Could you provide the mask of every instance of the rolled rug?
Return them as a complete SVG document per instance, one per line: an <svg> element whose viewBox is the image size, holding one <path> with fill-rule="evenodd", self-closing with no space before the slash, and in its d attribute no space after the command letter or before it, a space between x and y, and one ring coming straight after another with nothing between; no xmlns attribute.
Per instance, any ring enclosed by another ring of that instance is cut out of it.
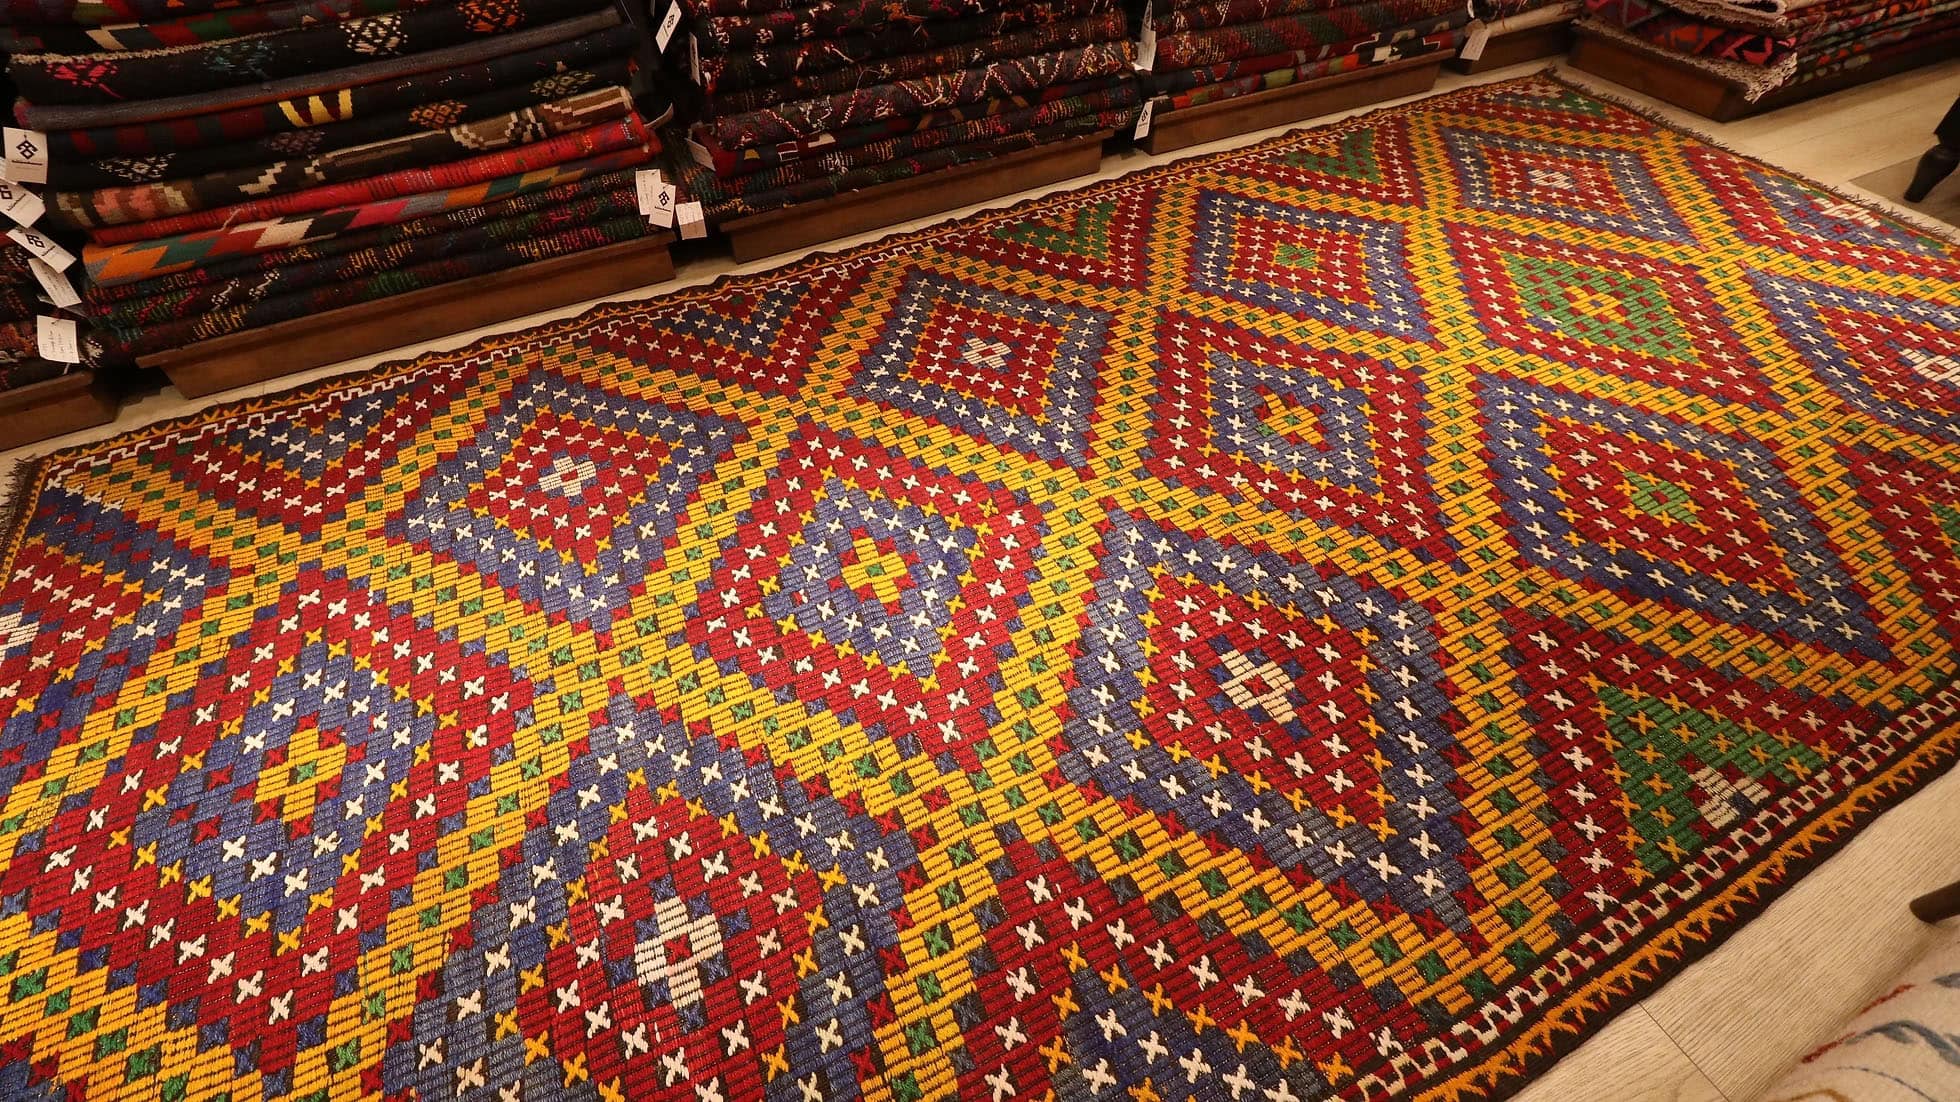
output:
<svg viewBox="0 0 1960 1102"><path fill-rule="evenodd" d="M717 220L758 213L867 187L902 180L1036 146L1080 137L1106 129L1125 130L1133 125L1139 108L1131 107L1067 120L1035 131L1026 131L998 139L942 148L780 188L737 195L724 190L724 182L684 157L669 162L685 193L702 201L708 214Z"/></svg>
<svg viewBox="0 0 1960 1102"><path fill-rule="evenodd" d="M1028 131L1050 132L1045 128L1083 116L1105 115L1139 105L1142 89L1134 79L1120 78L1097 92L1046 101L1029 106L911 132L867 144L827 148L806 160L780 164L745 176L720 179L723 190L730 195L744 195L794 187L813 180L916 156L942 148L988 142Z"/></svg>
<svg viewBox="0 0 1960 1102"><path fill-rule="evenodd" d="M772 83L798 74L847 69L870 60L992 38L1035 27L1110 11L1115 7L1110 0L1050 0L1039 7L1021 7L962 18L886 26L873 31L850 31L831 37L723 52L711 45L704 45L700 61L703 90L714 93Z"/></svg>
<svg viewBox="0 0 1960 1102"><path fill-rule="evenodd" d="M780 105L703 124L695 133L709 135L715 148L727 150L808 137L838 128L862 124L893 116L916 114L947 106L1030 92L1047 86L1130 71L1135 43L1127 40L1090 44L1081 48L991 63L986 66L859 89L850 93Z"/></svg>
<svg viewBox="0 0 1960 1102"><path fill-rule="evenodd" d="M22 96L37 105L80 105L114 103L216 91L259 82L267 82L412 55L561 21L609 4L612 0L462 0L454 4L188 46L83 54L13 54L7 60L7 73Z"/></svg>
<svg viewBox="0 0 1960 1102"><path fill-rule="evenodd" d="M48 187L61 191L82 191L188 177L257 166L294 157L323 156L342 149L377 143L391 138L443 132L612 86L625 86L630 79L632 62L624 56L521 83L460 96L447 96L399 109L302 129L280 131L239 142L188 148L141 156L119 156L85 160L54 158L48 167ZM440 90L441 78L430 78L430 84Z"/></svg>
<svg viewBox="0 0 1960 1102"><path fill-rule="evenodd" d="M151 328L137 330L104 326L100 334L111 355L129 358L281 322L487 274L553 257L586 251L647 236L655 230L644 217L635 215L576 226L545 237L534 237L470 254L447 257L383 271L362 279L327 284Z"/></svg>
<svg viewBox="0 0 1960 1102"><path fill-rule="evenodd" d="M507 150L497 151L447 163L404 170L150 220L91 229L91 239L104 246L202 231L239 223L254 222L471 185L648 144L655 140L636 114L617 121L601 124Z"/></svg>
<svg viewBox="0 0 1960 1102"><path fill-rule="evenodd" d="M821 0L809 6L744 16L711 17L701 22L700 35L718 51L747 50L782 43L830 37L853 30L875 31L896 25L921 24L1019 8L1029 9L1029 22L1062 21L1085 12L1061 10L1036 0ZM1100 11L1115 7L1114 0L1107 0L1091 10Z"/></svg>
<svg viewBox="0 0 1960 1102"><path fill-rule="evenodd" d="M355 204L326 210L123 244L85 246L80 259L90 280L104 285L149 279L222 258L281 249L373 226L394 224L570 183L588 176L637 167L651 159L654 151L646 145L637 145L611 153L450 189Z"/></svg>
<svg viewBox="0 0 1960 1102"><path fill-rule="evenodd" d="M235 280L253 282L321 260L361 250L395 246L406 241L454 235L491 221L510 218L573 202L587 196L631 186L635 178L628 172L616 171L585 176L563 184L497 199L475 206L458 207L402 222L374 225L263 252L214 257L201 264L139 281L110 284L88 282L82 293L92 313L113 314L129 301L165 297Z"/></svg>
<svg viewBox="0 0 1960 1102"><path fill-rule="evenodd" d="M0 47L10 53L80 53L176 47L320 24L345 22L360 18L451 2L447 0L279 0L267 3L145 23L128 23L97 27L0 27Z"/></svg>
<svg viewBox="0 0 1960 1102"><path fill-rule="evenodd" d="M97 325L108 343L133 356L376 299L543 259L644 237L655 230L637 210L637 193L630 188L603 204L565 209L550 217L539 215L486 227L464 239L424 239L412 245L338 257L296 277L232 288L236 301L219 301L200 313L166 300L143 303L152 318L138 323L110 318Z"/></svg>
<svg viewBox="0 0 1960 1102"><path fill-rule="evenodd" d="M503 149L529 145L627 116L633 105L625 88L612 87L441 131L415 133L300 160L286 161L174 180L88 191L51 193L47 218L55 225L82 230L161 219L221 206L254 202L287 193L463 159Z"/></svg>
<svg viewBox="0 0 1960 1102"><path fill-rule="evenodd" d="M1026 108L1053 100L1092 94L1109 88L1113 82L1134 83L1134 78L1123 73L1046 86L1024 93L945 107L922 113L892 116L861 125L830 130L808 138L730 150L706 146L713 171L725 178L741 176L774 166L805 162L834 150L885 141L921 130L937 128Z"/></svg>
<svg viewBox="0 0 1960 1102"><path fill-rule="evenodd" d="M352 124L393 126L402 123L427 128L431 122L446 126L460 120L474 97L517 89L550 98L588 86L580 67L620 59L637 44L637 32L630 26L614 25L590 37L431 73L339 88L329 94L301 97L164 121L48 133L52 181L64 162L114 158L174 157L219 146L268 141L272 150L309 148L317 139L310 136Z"/></svg>
<svg viewBox="0 0 1960 1102"><path fill-rule="evenodd" d="M1169 94L1166 99L1173 109L1187 108L1363 69L1375 64L1456 49L1466 37L1464 26L1467 21L1452 17L1444 28L1425 35L1415 35L1369 45L1366 53L1348 52L1314 61L1200 83ZM1374 56L1375 49L1388 49L1388 56L1376 61Z"/></svg>
<svg viewBox="0 0 1960 1102"><path fill-rule="evenodd" d="M1150 89L1159 94L1177 93L1207 85L1290 70L1306 72L1314 65L1336 58L1354 57L1356 62L1341 72L1372 62L1375 50L1451 32L1466 25L1469 20L1468 11L1458 10L1445 15L1420 20L1401 26L1367 33L1353 38L1283 53L1252 56L1195 68L1150 74L1146 79ZM1289 81L1268 82L1268 86L1278 86Z"/></svg>
<svg viewBox="0 0 1960 1102"><path fill-rule="evenodd" d="M1466 9L1464 0L1365 0L1329 10L1158 38L1154 73L1191 68L1253 56L1264 56L1337 42Z"/></svg>
<svg viewBox="0 0 1960 1102"><path fill-rule="evenodd" d="M1184 0L1153 5L1153 24L1160 40L1167 36L1246 23L1261 22L1290 15L1319 12L1346 5L1353 0Z"/></svg>
<svg viewBox="0 0 1960 1102"><path fill-rule="evenodd" d="M602 33L622 23L618 9L607 8L574 18L414 54L246 86L228 87L221 90L122 103L83 105L40 105L21 100L14 110L22 125L43 131L74 130L168 120L290 100L317 123L337 117L332 108L355 87L399 80L485 62Z"/></svg>
<svg viewBox="0 0 1960 1102"><path fill-rule="evenodd" d="M1128 38L1127 19L1117 10L1064 22L1034 27L1003 35L907 54L869 60L853 66L800 75L765 85L704 96L705 117L739 114L777 104L844 93L865 86L982 66L994 61L1051 52L1073 46Z"/></svg>

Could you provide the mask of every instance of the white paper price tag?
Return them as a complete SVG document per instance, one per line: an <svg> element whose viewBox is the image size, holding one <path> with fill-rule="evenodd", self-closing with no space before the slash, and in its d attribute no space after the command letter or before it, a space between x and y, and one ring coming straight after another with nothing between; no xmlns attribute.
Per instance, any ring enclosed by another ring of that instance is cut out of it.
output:
<svg viewBox="0 0 1960 1102"><path fill-rule="evenodd" d="M45 211L45 205L41 198L25 185L0 180L0 211L5 213L21 226L32 226Z"/></svg>
<svg viewBox="0 0 1960 1102"><path fill-rule="evenodd" d="M698 239L706 237L705 222L702 203L698 201L689 201L679 204L676 210L676 216L679 220L681 237L685 239Z"/></svg>
<svg viewBox="0 0 1960 1102"><path fill-rule="evenodd" d="M58 271L64 271L75 262L75 257L45 235L26 227L17 226L7 231L6 236Z"/></svg>
<svg viewBox="0 0 1960 1102"><path fill-rule="evenodd" d="M688 138L686 143L690 157L698 164L706 168L712 169L715 167L713 158L707 148L691 138Z"/></svg>
<svg viewBox="0 0 1960 1102"><path fill-rule="evenodd" d="M82 361L77 325L71 320L42 315L37 317L37 345L40 356L44 359L56 362L75 364Z"/></svg>
<svg viewBox="0 0 1960 1102"><path fill-rule="evenodd" d="M1153 3L1146 3L1142 16L1142 20L1134 66L1138 70L1149 71L1153 68L1157 42L1154 24Z"/></svg>
<svg viewBox="0 0 1960 1102"><path fill-rule="evenodd" d="M1490 26L1479 19L1469 23L1468 34L1461 48L1459 56L1464 60L1474 61L1481 58L1490 36Z"/></svg>
<svg viewBox="0 0 1960 1102"><path fill-rule="evenodd" d="M30 269L51 302L58 307L72 307L80 304L81 298L66 275L54 269L37 257L29 257Z"/></svg>
<svg viewBox="0 0 1960 1102"><path fill-rule="evenodd" d="M674 185L665 181L662 173L657 170L640 170L636 175L636 188L641 214L646 217L651 225L661 228L668 228L673 223L676 194Z"/></svg>
<svg viewBox="0 0 1960 1102"><path fill-rule="evenodd" d="M1150 134L1155 100L1148 100L1143 104L1137 117L1133 132L1133 139L1140 142Z"/></svg>
<svg viewBox="0 0 1960 1102"><path fill-rule="evenodd" d="M1373 49L1370 62L1379 63L1393 59L1396 53L1394 46L1378 46Z"/></svg>
<svg viewBox="0 0 1960 1102"><path fill-rule="evenodd" d="M657 51L664 53L681 21L682 15L680 4L676 1L670 5L659 23L655 36L656 47Z"/></svg>
<svg viewBox="0 0 1960 1102"><path fill-rule="evenodd" d="M45 184L47 180L48 144L46 135L40 131L9 127L4 127L5 152L4 171L5 178L18 183Z"/></svg>

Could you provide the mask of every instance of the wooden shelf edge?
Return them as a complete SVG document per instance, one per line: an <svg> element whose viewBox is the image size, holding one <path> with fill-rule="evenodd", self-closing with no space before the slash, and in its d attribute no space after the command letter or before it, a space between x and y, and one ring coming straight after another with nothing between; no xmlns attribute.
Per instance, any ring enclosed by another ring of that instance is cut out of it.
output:
<svg viewBox="0 0 1960 1102"><path fill-rule="evenodd" d="M1954 36L1943 36L1917 49L1826 77L1774 89L1754 101L1747 100L1741 86L1681 61L1637 48L1578 26L1570 63L1575 68L1719 122L1725 122L1756 115L1900 73L1953 56L1957 46Z"/></svg>
<svg viewBox="0 0 1960 1102"><path fill-rule="evenodd" d="M200 396L463 331L670 279L675 274L669 252L671 234L657 233L647 237L547 259L227 335L138 358L139 365L161 369L186 396Z"/></svg>
<svg viewBox="0 0 1960 1102"><path fill-rule="evenodd" d="M1068 140L1014 151L1002 156L725 221L718 228L730 238L736 260L744 263L783 252L901 223L1092 172L1100 167L1104 143L1115 133L1107 130Z"/></svg>
<svg viewBox="0 0 1960 1102"><path fill-rule="evenodd" d="M1453 71L1472 75L1539 59L1564 56L1573 46L1572 20L1568 18L1491 37L1486 43L1483 53L1476 60L1465 60L1460 57L1451 58L1446 63Z"/></svg>
<svg viewBox="0 0 1960 1102"><path fill-rule="evenodd" d="M1357 70L1181 109L1164 110L1155 115L1151 133L1142 144L1152 154L1168 152L1220 139L1311 119L1319 116L1431 90L1439 77L1446 57L1440 52L1367 66Z"/></svg>
<svg viewBox="0 0 1960 1102"><path fill-rule="evenodd" d="M116 417L118 406L107 384L93 372L84 370L0 393L0 449L15 448L110 422Z"/></svg>

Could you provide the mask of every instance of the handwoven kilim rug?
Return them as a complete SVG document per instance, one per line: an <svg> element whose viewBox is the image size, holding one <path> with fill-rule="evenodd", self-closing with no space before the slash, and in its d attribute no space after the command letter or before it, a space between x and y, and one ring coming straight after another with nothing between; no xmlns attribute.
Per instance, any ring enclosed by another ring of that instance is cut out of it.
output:
<svg viewBox="0 0 1960 1102"><path fill-rule="evenodd" d="M1738 926L1860 825L1953 762L1960 602L1960 248L1549 79L1458 92L790 266L65 451L29 471L1 594L0 1097L555 1099L1463 1098L1505 1094Z"/></svg>

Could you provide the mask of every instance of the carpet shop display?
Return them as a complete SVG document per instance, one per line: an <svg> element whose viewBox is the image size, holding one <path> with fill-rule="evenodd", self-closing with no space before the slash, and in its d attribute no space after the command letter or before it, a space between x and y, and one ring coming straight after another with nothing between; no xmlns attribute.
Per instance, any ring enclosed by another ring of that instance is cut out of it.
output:
<svg viewBox="0 0 1960 1102"><path fill-rule="evenodd" d="M722 221L989 159L1004 153L1133 126L1141 101L1132 71L1135 47L1116 0L904 0L896 5L862 0L827 0L804 6L766 6L751 0L705 0L690 7L696 87L687 97L685 134L669 144L668 166L682 192L703 203L707 216Z"/></svg>
<svg viewBox="0 0 1960 1102"><path fill-rule="evenodd" d="M1736 88L1748 102L1774 93L1791 94L1810 83L1867 69L1889 73L1886 62L1903 55L1934 57L1960 52L1960 1L1936 0L1779 0L1775 3L1728 3L1712 0L1585 0L1589 13L1579 26L1644 56L1683 65Z"/></svg>
<svg viewBox="0 0 1960 1102"><path fill-rule="evenodd" d="M321 8L223 8L204 16L178 11L154 24L97 25L80 11L7 9L16 20L6 72L22 96L13 113L48 146L41 229L70 244L98 355L113 364L198 341L646 236L654 228L618 216L623 204L635 210L632 170L658 152L658 138L635 104L637 32L610 0L475 0L400 4L361 0ZM541 209L534 196L557 196L565 206ZM249 276L232 262L253 258Z"/></svg>
<svg viewBox="0 0 1960 1102"><path fill-rule="evenodd" d="M1740 928L1873 819L1947 770L1960 752L1960 556L1952 510L1960 495L1960 245L1545 75L1473 87L997 209L860 248L645 299L64 450L26 466L0 526L0 686L0 1097L341 1098L1477 1098L1506 1097ZM302 309L319 287L474 267L473 257L606 233L638 211L604 173L498 198L289 247L303 264L243 251L102 286L112 325Z"/></svg>

